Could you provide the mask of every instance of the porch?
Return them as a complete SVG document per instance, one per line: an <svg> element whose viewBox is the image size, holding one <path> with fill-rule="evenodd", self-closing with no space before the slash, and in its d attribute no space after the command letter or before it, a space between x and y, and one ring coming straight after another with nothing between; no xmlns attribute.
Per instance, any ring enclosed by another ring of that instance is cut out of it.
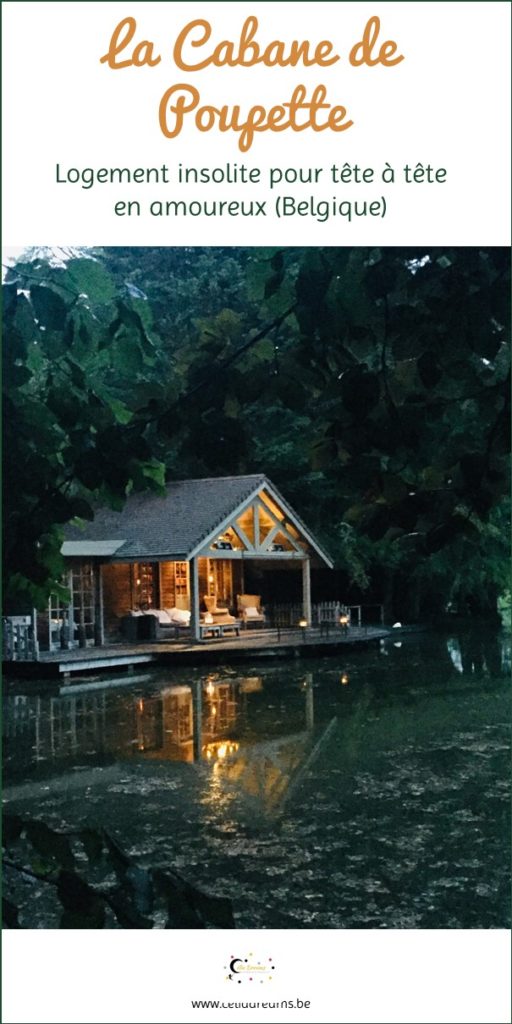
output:
<svg viewBox="0 0 512 1024"><path fill-rule="evenodd" d="M291 648L318 640L340 642L351 625L362 631L366 625L382 626L382 614L364 624L360 607L352 613L340 602L313 602L314 570L333 566L329 555L266 477L259 475L172 482L163 495L130 494L122 510L98 509L92 523L68 525L62 551L68 569L59 596L52 597L46 611L4 621L4 659L13 662L97 664L105 659L135 657L135 648L150 646L140 656L154 658L152 644L169 644L169 652L196 651L208 644L228 650L233 643L238 650L283 649L283 633L291 630ZM279 603L286 592L286 604Z"/></svg>
<svg viewBox="0 0 512 1024"><path fill-rule="evenodd" d="M39 660L14 660L5 666L8 675L38 679L66 679L84 676L88 687L120 684L133 681L134 674L140 668L188 665L237 663L265 659L310 658L339 653L348 648L377 644L391 633L385 626L370 624L345 628L335 624L329 625L324 624L306 628L282 626L242 632L239 637L229 635L224 637L193 641L190 637L155 642L106 644L101 647L77 648L39 653ZM115 673L104 681L103 673Z"/></svg>
<svg viewBox="0 0 512 1024"><path fill-rule="evenodd" d="M266 478L255 476L169 483L165 496L130 495L122 511L99 510L91 524L68 527L62 551L68 567L64 582L68 597L51 599L46 613L33 613L29 627L34 654L101 646L124 641L138 642L153 639L174 639L180 631L198 642L207 638L224 639L224 633L238 634L241 628L281 625L268 619L262 600L274 597L271 575L286 573L293 581L300 610L293 624L312 625L311 568L333 566L329 556ZM23 644L20 632L15 645L20 651Z"/></svg>

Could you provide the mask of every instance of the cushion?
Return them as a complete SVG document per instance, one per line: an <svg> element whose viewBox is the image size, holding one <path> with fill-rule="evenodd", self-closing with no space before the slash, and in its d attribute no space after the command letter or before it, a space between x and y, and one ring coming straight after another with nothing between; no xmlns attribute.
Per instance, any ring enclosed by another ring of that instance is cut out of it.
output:
<svg viewBox="0 0 512 1024"><path fill-rule="evenodd" d="M139 617L143 615L144 614L142 611L138 610L132 610L127 614L131 617Z"/></svg>
<svg viewBox="0 0 512 1024"><path fill-rule="evenodd" d="M159 624L164 625L171 625L171 618L167 610L163 609L155 609L153 613L158 618Z"/></svg>
<svg viewBox="0 0 512 1024"><path fill-rule="evenodd" d="M249 606L244 609L244 613L247 618L254 617L260 617L260 613L258 612L257 608L253 606Z"/></svg>
<svg viewBox="0 0 512 1024"><path fill-rule="evenodd" d="M209 612L205 612L203 618L203 622L206 624L213 624L214 620L213 615Z"/></svg>
<svg viewBox="0 0 512 1024"><path fill-rule="evenodd" d="M176 624L189 626L190 621L190 616L191 614L189 610L184 610L173 607L173 608L165 610L171 622Z"/></svg>
<svg viewBox="0 0 512 1024"><path fill-rule="evenodd" d="M142 612L136 612L135 615L141 615L150 616L156 618L160 625L171 625L171 618L167 610L161 609L147 609Z"/></svg>

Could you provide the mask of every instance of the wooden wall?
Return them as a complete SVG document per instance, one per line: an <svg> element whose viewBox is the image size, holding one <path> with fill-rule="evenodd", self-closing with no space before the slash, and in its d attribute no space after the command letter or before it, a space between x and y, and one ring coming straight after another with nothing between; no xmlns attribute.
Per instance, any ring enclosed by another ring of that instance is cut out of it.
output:
<svg viewBox="0 0 512 1024"><path fill-rule="evenodd" d="M102 568L105 630L109 635L118 632L120 625L120 619L132 609L135 596L132 577L136 567L126 564L104 564ZM161 562L159 568L159 608L189 607L189 597L176 597L174 562ZM224 572L226 576L225 587L230 594L230 604L234 609L237 594L243 592L242 571L241 563L226 561L224 565ZM201 611L205 610L203 598L209 593L208 574L208 558L198 558L198 569L200 603Z"/></svg>
<svg viewBox="0 0 512 1024"><path fill-rule="evenodd" d="M207 558L198 558L198 573L199 595L199 603L200 611L202 612L206 610L206 606L204 603L204 595L208 596L210 592L209 590L208 577L208 562Z"/></svg>
<svg viewBox="0 0 512 1024"><path fill-rule="evenodd" d="M170 562L164 562L160 564L160 608L172 608L176 606L175 589L174 563Z"/></svg>
<svg viewBox="0 0 512 1024"><path fill-rule="evenodd" d="M132 609L132 585L131 581L132 567L128 564L104 564L102 568L104 612L105 629L107 633L118 632L120 625L119 620Z"/></svg>

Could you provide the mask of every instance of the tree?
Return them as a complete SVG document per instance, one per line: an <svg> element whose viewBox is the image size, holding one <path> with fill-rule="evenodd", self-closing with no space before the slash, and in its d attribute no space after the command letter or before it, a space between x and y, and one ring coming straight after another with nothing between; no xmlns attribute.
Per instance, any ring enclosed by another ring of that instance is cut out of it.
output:
<svg viewBox="0 0 512 1024"><path fill-rule="evenodd" d="M321 521L345 526L337 535L346 538L346 524L371 542L376 560L389 565L391 578L399 573L414 590L430 575L426 567L438 551L457 560L462 549L469 558L480 551L491 514L508 495L510 379L508 339L509 311L509 255L504 249L401 250L328 249L303 251L298 270L293 253L293 313L297 326L297 342L287 347L282 357L283 368L271 389L284 405L309 418L311 428L308 443L311 465L318 475L302 498L302 508ZM274 311L291 303L286 252L277 259L267 256L267 291ZM506 560L507 541L501 533L502 559ZM485 573L485 562L477 553L481 573Z"/></svg>
<svg viewBox="0 0 512 1024"><path fill-rule="evenodd" d="M507 541L498 511L508 492L509 352L509 254L502 249L168 249L107 249L53 272L41 263L18 267L9 284L5 309L8 374L6 452L9 511L7 537L9 590L38 603L56 583L60 532L54 528L76 514L89 515L92 500L121 502L127 488L163 483L163 463L169 477L266 471L318 533L347 576L393 607L404 606L409 618L455 601L454 579L467 606L466 580L492 604L507 556Z"/></svg>
<svg viewBox="0 0 512 1024"><path fill-rule="evenodd" d="M128 488L163 487L165 467L153 457L148 428L153 404L164 391L167 401L173 384L158 384L162 362L150 335L144 303L118 297L110 274L94 259L73 260L66 269L50 267L42 261L19 265L9 274L4 290L4 592L6 610L15 612L43 606L50 593L59 590L62 567L60 553L63 525L76 517L91 519L95 500L120 505Z"/></svg>

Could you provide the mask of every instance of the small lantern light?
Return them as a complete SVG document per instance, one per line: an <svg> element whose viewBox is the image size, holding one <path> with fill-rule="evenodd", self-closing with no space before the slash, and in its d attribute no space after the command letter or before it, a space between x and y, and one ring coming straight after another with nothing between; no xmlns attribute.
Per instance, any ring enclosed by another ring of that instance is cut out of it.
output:
<svg viewBox="0 0 512 1024"><path fill-rule="evenodd" d="M342 613L339 619L340 627L345 630L349 628L348 627L350 622L350 616L346 613Z"/></svg>
<svg viewBox="0 0 512 1024"><path fill-rule="evenodd" d="M340 677L340 681L342 685L348 685L349 681L349 677L347 673L343 673Z"/></svg>
<svg viewBox="0 0 512 1024"><path fill-rule="evenodd" d="M299 626L302 632L303 643L304 642L305 644L306 635L306 631L308 624L308 620L304 617L302 617L299 622Z"/></svg>

